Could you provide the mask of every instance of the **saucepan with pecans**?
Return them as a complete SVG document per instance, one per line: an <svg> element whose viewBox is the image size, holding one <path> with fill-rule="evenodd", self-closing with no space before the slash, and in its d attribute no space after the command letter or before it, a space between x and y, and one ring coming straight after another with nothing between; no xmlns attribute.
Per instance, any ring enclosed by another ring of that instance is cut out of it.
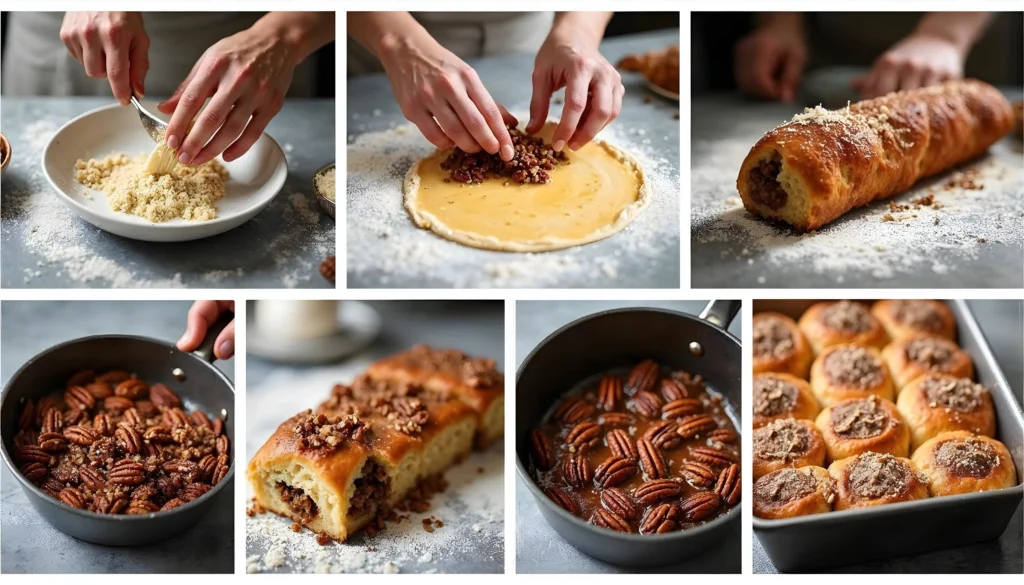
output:
<svg viewBox="0 0 1024 585"><path fill-rule="evenodd" d="M548 523L571 544L590 556L619 565L654 566L677 563L720 543L727 534L739 555L741 348L739 340L725 330L741 306L739 301L712 301L698 317L668 310L641 307L606 311L584 317L557 330L534 349L518 370L516 392L517 468Z"/></svg>
<svg viewBox="0 0 1024 585"><path fill-rule="evenodd" d="M40 353L20 368L4 388L0 408L3 458L39 513L58 529L79 539L104 545L127 546L146 544L172 536L197 523L214 505L233 506L232 497L216 498L220 491L230 491L234 470L232 451L234 391L231 381L213 365L213 342L229 320L223 320L211 328L203 345L194 353L180 352L172 343L143 337L119 335L93 336L65 342Z"/></svg>

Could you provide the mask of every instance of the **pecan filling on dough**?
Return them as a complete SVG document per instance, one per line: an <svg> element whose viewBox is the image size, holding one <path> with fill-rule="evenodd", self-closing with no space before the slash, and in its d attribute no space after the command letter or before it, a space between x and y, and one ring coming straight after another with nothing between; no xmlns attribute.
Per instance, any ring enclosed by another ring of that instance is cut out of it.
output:
<svg viewBox="0 0 1024 585"><path fill-rule="evenodd" d="M921 383L921 388L927 398L930 408L936 408L940 407L949 408L961 412L971 412L975 410L982 404L983 396L987 391L985 387L965 378L955 380L932 378L928 378Z"/></svg>
<svg viewBox="0 0 1024 585"><path fill-rule="evenodd" d="M872 388L883 382L882 365L876 357L865 348L861 347L843 347L831 352L825 359L823 364L826 375L833 384L844 387L865 389Z"/></svg>
<svg viewBox="0 0 1024 585"><path fill-rule="evenodd" d="M557 152L540 137L527 135L513 126L507 126L513 143L514 155L510 161L504 161L496 154L492 155L484 151L467 153L456 146L441 164L441 168L450 172L447 180L467 184L476 184L490 178L505 178L519 184L533 183L538 184L551 182L549 171L559 164L566 162L567 158L565 152Z"/></svg>
<svg viewBox="0 0 1024 585"><path fill-rule="evenodd" d="M990 444L982 440L972 437L963 439L945 441L936 447L935 452L936 462L957 476L964 477L982 478L988 476L999 463L999 457Z"/></svg>
<svg viewBox="0 0 1024 585"><path fill-rule="evenodd" d="M911 361L922 364L932 370L941 371L947 371L955 354L955 348L952 343L942 338L925 337L916 339L907 344L906 351L907 358Z"/></svg>
<svg viewBox="0 0 1024 585"><path fill-rule="evenodd" d="M791 384L771 376L759 376L754 383L754 413L764 416L776 416L791 411L798 398L797 388Z"/></svg>
<svg viewBox="0 0 1024 585"><path fill-rule="evenodd" d="M787 462L793 461L806 453L810 446L810 437L808 429L804 426L792 419L780 419L754 431L754 456L766 460L781 460Z"/></svg>
<svg viewBox="0 0 1024 585"><path fill-rule="evenodd" d="M871 317L867 309L861 303L844 300L831 304L821 312L822 322L828 327L846 334L856 334L866 332L871 329Z"/></svg>
<svg viewBox="0 0 1024 585"><path fill-rule="evenodd" d="M372 459L366 461L361 471L361 476L354 481L354 490L350 500L350 505L347 513L349 517L357 518L371 511L374 506L384 504L390 492L391 479L382 465Z"/></svg>
<svg viewBox="0 0 1024 585"><path fill-rule="evenodd" d="M290 486L280 481L276 483L281 499L295 514L298 519L305 523L314 519L318 514L318 507L312 498L306 494L304 490Z"/></svg>
<svg viewBox="0 0 1024 585"><path fill-rule="evenodd" d="M917 330L922 331L938 332L942 330L943 323L939 312L931 302L917 300L895 300L891 306L891 314L894 319Z"/></svg>
<svg viewBox="0 0 1024 585"><path fill-rule="evenodd" d="M788 199L788 194L777 179L781 170L782 162L779 153L774 153L770 159L763 159L753 168L748 172L748 178L752 187L751 194L755 201L771 209L776 210L784 206Z"/></svg>
<svg viewBox="0 0 1024 585"><path fill-rule="evenodd" d="M849 469L849 482L852 493L859 497L866 498L898 497L907 490L912 478L912 470L904 463L892 455L869 452L859 456Z"/></svg>
<svg viewBox="0 0 1024 585"><path fill-rule="evenodd" d="M793 468L786 468L769 474L757 480L754 486L754 497L759 503L770 506L779 507L808 496L816 490L818 481L813 475Z"/></svg>
<svg viewBox="0 0 1024 585"><path fill-rule="evenodd" d="M847 402L834 407L831 416L832 429L841 437L852 439L865 439L880 435L892 422L888 414L880 407L879 400L875 395L864 399Z"/></svg>
<svg viewBox="0 0 1024 585"><path fill-rule="evenodd" d="M794 351L795 345L790 330L782 320L776 317L764 317L754 321L754 356L760 358L783 358L789 355Z"/></svg>

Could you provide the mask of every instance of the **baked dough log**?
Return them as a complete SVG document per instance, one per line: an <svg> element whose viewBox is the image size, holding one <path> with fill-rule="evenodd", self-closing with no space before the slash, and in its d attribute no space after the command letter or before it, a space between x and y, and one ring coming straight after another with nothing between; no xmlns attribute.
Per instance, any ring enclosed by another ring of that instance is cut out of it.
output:
<svg viewBox="0 0 1024 585"><path fill-rule="evenodd" d="M813 348L815 355L819 354L828 346L849 343L863 345L882 349L889 341L889 337L880 321L873 316L867 306L856 301L843 300L819 302L813 305L804 312L799 321L799 327Z"/></svg>
<svg viewBox="0 0 1024 585"><path fill-rule="evenodd" d="M785 468L769 473L756 480L753 487L754 507L754 516L765 519L776 519L830 512L836 497L836 484L826 469L816 466L808 466L799 468Z"/></svg>
<svg viewBox="0 0 1024 585"><path fill-rule="evenodd" d="M927 498L929 494L928 489L911 460L891 455L868 452L833 462L828 469L830 475L836 481L838 494L834 507L836 511L848 509L868 507Z"/></svg>
<svg viewBox="0 0 1024 585"><path fill-rule="evenodd" d="M756 373L753 380L754 428L762 427L775 420L786 418L813 420L821 410L808 382L789 374L772 372Z"/></svg>
<svg viewBox="0 0 1024 585"><path fill-rule="evenodd" d="M932 496L943 496L1007 488L1017 485L1016 470L1010 453L1003 443L990 437L978 436L966 431L953 431L941 434L927 441L916 450L912 458L913 462L929 480L929 491Z"/></svg>
<svg viewBox="0 0 1024 585"><path fill-rule="evenodd" d="M893 380L880 352L873 347L851 344L845 344L828 347L817 357L812 365L810 379L811 388L820 405L826 407L851 398L863 398L872 395L892 402L895 396Z"/></svg>
<svg viewBox="0 0 1024 585"><path fill-rule="evenodd" d="M941 337L926 335L915 335L894 342L885 347L882 354L891 373L898 392L918 377L930 372L947 374L962 378L973 378L974 374L973 363L970 356L952 341Z"/></svg>
<svg viewBox="0 0 1024 585"><path fill-rule="evenodd" d="M818 229L850 210L903 192L919 180L975 158L1013 129L1013 113L1009 102L996 88L976 80L963 80L920 89L898 92L874 99L862 101L841 110L807 109L788 122L770 131L757 142L743 162L736 184L747 211L767 219L784 221L800 232Z"/></svg>
<svg viewBox="0 0 1024 585"><path fill-rule="evenodd" d="M753 472L755 480L773 471L788 467L822 466L825 460L826 450L824 442L813 422L809 420L779 419L753 431Z"/></svg>
<svg viewBox="0 0 1024 585"><path fill-rule="evenodd" d="M761 312L753 315L753 329L754 345L753 349L754 373L767 372L778 372L790 374L797 377L806 378L813 356L810 346L795 322L789 317L780 313L770 312Z"/></svg>
<svg viewBox="0 0 1024 585"><path fill-rule="evenodd" d="M845 400L823 410L818 417L815 423L824 440L830 461L838 460L868 452L886 453L900 457L909 457L910 433L907 425L901 418L894 404L888 401L872 395L867 397Z"/></svg>
<svg viewBox="0 0 1024 585"><path fill-rule="evenodd" d="M925 442L942 433L952 431L968 431L978 435L995 436L996 424L994 407L988 389L970 379L935 373L929 373L917 378L900 392L896 405L901 415L911 428L911 451L915 451Z"/></svg>

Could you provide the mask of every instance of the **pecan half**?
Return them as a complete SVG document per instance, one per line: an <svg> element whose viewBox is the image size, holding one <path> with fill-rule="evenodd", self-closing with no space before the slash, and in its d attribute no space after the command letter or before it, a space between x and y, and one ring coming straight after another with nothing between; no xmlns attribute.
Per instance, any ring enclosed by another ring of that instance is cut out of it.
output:
<svg viewBox="0 0 1024 585"><path fill-rule="evenodd" d="M598 418L599 423L605 426L615 426L626 427L633 424L634 420L632 416L626 413L613 412L611 413L607 413Z"/></svg>
<svg viewBox="0 0 1024 585"><path fill-rule="evenodd" d="M702 434L712 431L718 426L715 420L711 417L707 415L694 415L681 420L677 428L677 434L683 439L692 439L697 437Z"/></svg>
<svg viewBox="0 0 1024 585"><path fill-rule="evenodd" d="M18 424L19 430L29 430L34 425L36 412L33 400L28 399L24 404L19 415Z"/></svg>
<svg viewBox="0 0 1024 585"><path fill-rule="evenodd" d="M18 469L30 482L37 482L46 477L48 470L46 465L38 462L31 462L23 465Z"/></svg>
<svg viewBox="0 0 1024 585"><path fill-rule="evenodd" d="M199 476L205 479L211 479L218 465L217 458L209 454L202 457L197 464L199 468Z"/></svg>
<svg viewBox="0 0 1024 585"><path fill-rule="evenodd" d="M703 405L699 399L689 398L681 398L672 401L664 405L661 410L662 417L668 420L679 419L685 416L698 413L703 410Z"/></svg>
<svg viewBox="0 0 1024 585"><path fill-rule="evenodd" d="M723 504L733 506L739 502L741 494L740 468L738 464L733 464L722 471L717 480L714 491L718 494L721 499Z"/></svg>
<svg viewBox="0 0 1024 585"><path fill-rule="evenodd" d="M738 442L739 436L736 431L729 429L718 429L709 433L707 437L709 441L716 443L730 444Z"/></svg>
<svg viewBox="0 0 1024 585"><path fill-rule="evenodd" d="M557 505L572 514L579 514L579 509L575 502L563 491L554 487L550 487L544 490L546 496Z"/></svg>
<svg viewBox="0 0 1024 585"><path fill-rule="evenodd" d="M94 382L105 383L115 385L131 378L132 376L130 373L122 370L113 370L94 377Z"/></svg>
<svg viewBox="0 0 1024 585"><path fill-rule="evenodd" d="M112 385L105 383L91 383L84 386L85 389L93 396L95 400L100 401L106 399L114 394Z"/></svg>
<svg viewBox="0 0 1024 585"><path fill-rule="evenodd" d="M692 486L699 489L709 489L713 487L719 475L710 467L702 463L687 461L682 466L680 470L680 475Z"/></svg>
<svg viewBox="0 0 1024 585"><path fill-rule="evenodd" d="M146 430L143 434L143 438L146 442L155 443L170 443L174 441L171 429L163 425L156 425L146 429Z"/></svg>
<svg viewBox="0 0 1024 585"><path fill-rule="evenodd" d="M79 469L79 478L86 487L93 491L99 491L105 487L107 483L102 473L98 470L88 465L82 465Z"/></svg>
<svg viewBox="0 0 1024 585"><path fill-rule="evenodd" d="M137 378L133 378L119 383L114 390L114 395L124 397L134 401L143 397L149 388L145 382Z"/></svg>
<svg viewBox="0 0 1024 585"><path fill-rule="evenodd" d="M698 522L706 519L715 514L718 510L720 506L720 497L715 491L702 491L697 492L682 500L679 505L682 514L688 522Z"/></svg>
<svg viewBox="0 0 1024 585"><path fill-rule="evenodd" d="M589 484L594 475L590 463L586 456L582 455L572 455L567 458L563 464L563 475L570 485L577 488L582 488Z"/></svg>
<svg viewBox="0 0 1024 585"><path fill-rule="evenodd" d="M649 418L656 418L662 407L662 402L659 396L652 392L640 390L636 392L627 405L630 409L643 415Z"/></svg>
<svg viewBox="0 0 1024 585"><path fill-rule="evenodd" d="M100 434L96 430L91 427L82 425L74 425L65 429L63 434L69 441L82 446L88 446L100 438Z"/></svg>
<svg viewBox="0 0 1024 585"><path fill-rule="evenodd" d="M189 484L181 491L179 496L183 501L188 502L195 500L204 495L212 489L212 486L204 483L193 482Z"/></svg>
<svg viewBox="0 0 1024 585"><path fill-rule="evenodd" d="M679 381L673 378L666 378L661 383L661 393L667 403L681 399L688 398L689 394L685 386Z"/></svg>
<svg viewBox="0 0 1024 585"><path fill-rule="evenodd" d="M129 424L123 423L119 423L114 435L118 447L127 453L134 454L139 454L142 450L142 438L137 429Z"/></svg>
<svg viewBox="0 0 1024 585"><path fill-rule="evenodd" d="M196 410L191 413L190 418L192 419L194 426L208 428L212 429L212 425L210 420L206 413L200 410Z"/></svg>
<svg viewBox="0 0 1024 585"><path fill-rule="evenodd" d="M163 424L173 429L179 427L184 427L191 426L191 419L185 414L183 410L177 407L171 407L163 411L162 420Z"/></svg>
<svg viewBox="0 0 1024 585"><path fill-rule="evenodd" d="M178 498L174 498L166 502L160 509L160 511L164 511L171 510L185 504L185 502Z"/></svg>
<svg viewBox="0 0 1024 585"><path fill-rule="evenodd" d="M601 487L606 488L614 487L623 483L638 472L638 466L636 462L632 460L624 458L611 456L594 470L594 482Z"/></svg>
<svg viewBox="0 0 1024 585"><path fill-rule="evenodd" d="M626 458L634 460L638 458L638 452L634 443L625 430L621 429L614 429L605 435L605 442L614 456Z"/></svg>
<svg viewBox="0 0 1024 585"><path fill-rule="evenodd" d="M111 396L104 399L103 404L104 410L111 414L117 415L121 414L128 409L133 407L134 403L127 398L115 396Z"/></svg>
<svg viewBox="0 0 1024 585"><path fill-rule="evenodd" d="M76 410L87 411L93 409L96 404L96 398L86 389L80 386L71 386L65 391L64 396L65 403L71 408Z"/></svg>
<svg viewBox="0 0 1024 585"><path fill-rule="evenodd" d="M600 379L597 403L599 407L607 411L611 411L615 409L617 402L621 399L623 392L623 385L622 380L617 376L607 375Z"/></svg>
<svg viewBox="0 0 1024 585"><path fill-rule="evenodd" d="M576 452L583 452L595 446L599 443L601 435L601 426L592 421L584 421L577 424L570 430L565 439L565 443L572 446Z"/></svg>
<svg viewBox="0 0 1024 585"><path fill-rule="evenodd" d="M606 509L599 509L594 512L592 519L592 523L603 528L620 532L630 532L630 527L627 521L615 513Z"/></svg>
<svg viewBox="0 0 1024 585"><path fill-rule="evenodd" d="M643 438L651 441L655 447L664 450L672 450L680 445L682 438L676 433L677 425L671 422L663 421L653 425L644 433Z"/></svg>
<svg viewBox="0 0 1024 585"><path fill-rule="evenodd" d="M153 502L146 500L135 500L131 501L125 514L134 515L149 514L160 510L160 506L159 506Z"/></svg>
<svg viewBox="0 0 1024 585"><path fill-rule="evenodd" d="M85 507L85 501L81 492L77 489L73 487L66 487L57 494L57 498L62 502L67 505L75 508L82 509Z"/></svg>
<svg viewBox="0 0 1024 585"><path fill-rule="evenodd" d="M65 483L51 476L45 479L39 486L42 490L52 497L56 498L61 491L66 487Z"/></svg>
<svg viewBox="0 0 1024 585"><path fill-rule="evenodd" d="M639 508L630 496L624 491L618 488L612 488L604 489L600 494L600 498L603 506L610 511L627 520L635 519L639 514Z"/></svg>
<svg viewBox="0 0 1024 585"><path fill-rule="evenodd" d="M215 447L216 453L224 455L229 454L230 450L230 439L225 435L219 435L216 440Z"/></svg>
<svg viewBox="0 0 1024 585"><path fill-rule="evenodd" d="M661 501L679 496L682 490L681 486L676 480L670 479L655 479L646 482L635 489L633 495L640 503L649 506Z"/></svg>
<svg viewBox="0 0 1024 585"><path fill-rule="evenodd" d="M21 463L29 463L34 462L48 465L52 456L38 445L25 445L16 449L14 455L16 460Z"/></svg>
<svg viewBox="0 0 1024 585"><path fill-rule="evenodd" d="M115 494L97 494L94 498L92 504L92 511L103 514L117 514L123 511L127 506L129 502L126 498L120 497Z"/></svg>
<svg viewBox="0 0 1024 585"><path fill-rule="evenodd" d="M665 463L659 451L649 439L641 439L636 444L639 455L640 464L647 478L652 479L657 479L667 477L667 471Z"/></svg>
<svg viewBox="0 0 1024 585"><path fill-rule="evenodd" d="M640 525L640 532L643 534L665 533L675 531L679 526L678 522L680 515L680 510L674 503L662 503L650 509Z"/></svg>
<svg viewBox="0 0 1024 585"><path fill-rule="evenodd" d="M66 387L77 386L84 386L92 382L95 378L95 372L92 370L82 370L75 373L66 383Z"/></svg>
<svg viewBox="0 0 1024 585"><path fill-rule="evenodd" d="M535 429L531 431L531 451L534 464L538 469L547 470L553 466L554 460L553 447L549 438L539 429Z"/></svg>
<svg viewBox="0 0 1024 585"><path fill-rule="evenodd" d="M38 442L40 448L49 453L58 453L64 451L67 447L67 439L59 432L45 432L39 435Z"/></svg>
<svg viewBox="0 0 1024 585"><path fill-rule="evenodd" d="M42 434L51 433L61 433L63 426L63 418L60 410L56 408L50 407L44 413L42 418L40 431Z"/></svg>
<svg viewBox="0 0 1024 585"><path fill-rule="evenodd" d="M728 451L711 447L694 447L690 449L690 454L693 459L697 461L708 465L713 468L718 468L725 467L738 462L737 457Z"/></svg>
<svg viewBox="0 0 1024 585"><path fill-rule="evenodd" d="M591 417L596 411L596 407L589 403L583 397L572 397L567 399L558 406L553 414L553 418L566 424L575 424Z"/></svg>
<svg viewBox="0 0 1024 585"><path fill-rule="evenodd" d="M105 413L100 413L95 416L93 420L93 429L97 431L100 435L109 436L114 432L114 425L110 416Z"/></svg>
<svg viewBox="0 0 1024 585"><path fill-rule="evenodd" d="M150 401L161 410L180 407L181 403L180 399L176 393L164 384L156 383L149 388L149 393Z"/></svg>
<svg viewBox="0 0 1024 585"><path fill-rule="evenodd" d="M126 486L132 486L141 484L145 479L145 470L142 464L130 459L123 459L114 463L109 473L109 480L114 483Z"/></svg>
<svg viewBox="0 0 1024 585"><path fill-rule="evenodd" d="M635 366L629 375L624 388L625 393L631 396L641 391L650 391L657 382L660 375L660 368L657 363L649 359L641 362Z"/></svg>
<svg viewBox="0 0 1024 585"><path fill-rule="evenodd" d="M131 425L142 425L143 421L142 417L138 410L134 406L124 411L122 418L122 422L127 423Z"/></svg>
<svg viewBox="0 0 1024 585"><path fill-rule="evenodd" d="M211 479L212 485L217 485L227 476L229 469L228 465L219 463Z"/></svg>

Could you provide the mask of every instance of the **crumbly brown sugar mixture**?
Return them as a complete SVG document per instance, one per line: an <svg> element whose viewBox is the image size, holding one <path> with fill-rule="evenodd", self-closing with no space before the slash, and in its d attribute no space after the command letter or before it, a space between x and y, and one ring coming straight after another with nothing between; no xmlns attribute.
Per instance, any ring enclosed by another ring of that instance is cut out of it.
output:
<svg viewBox="0 0 1024 585"><path fill-rule="evenodd" d="M899 322L921 331L939 332L943 324L940 313L932 303L919 300L895 300L891 306L891 315Z"/></svg>
<svg viewBox="0 0 1024 585"><path fill-rule="evenodd" d="M777 317L762 317L754 321L754 357L782 358L792 353L795 347L791 333L785 323Z"/></svg>
<svg viewBox="0 0 1024 585"><path fill-rule="evenodd" d="M927 366L930 370L945 371L949 369L950 363L955 354L955 345L945 339L932 337L922 337L914 340L907 344L906 353L908 360Z"/></svg>
<svg viewBox="0 0 1024 585"><path fill-rule="evenodd" d="M549 173L557 164L567 163L567 155L563 152L556 152L538 136L527 135L513 126L508 127L514 150L514 157L509 161L503 161L497 154L491 155L484 151L468 153L456 147L441 164L441 169L449 171L449 180L461 183L473 184L482 182L487 179L504 178L520 184L529 183L546 183L551 181Z"/></svg>
<svg viewBox="0 0 1024 585"><path fill-rule="evenodd" d="M853 439L864 439L878 436L893 422L888 414L881 406L877 397L873 395L867 398L846 402L833 407L831 418L832 429L841 437Z"/></svg>
<svg viewBox="0 0 1024 585"><path fill-rule="evenodd" d="M865 389L875 387L883 381L882 364L873 354L863 347L841 347L827 355L823 364L826 375L833 384L845 387Z"/></svg>
<svg viewBox="0 0 1024 585"><path fill-rule="evenodd" d="M322 413L314 413L308 411L299 417L293 429L293 433L296 439L296 443L299 449L324 449L335 450L347 441L364 442L368 437L368 428L365 422L353 415L335 416L328 416Z"/></svg>
<svg viewBox="0 0 1024 585"><path fill-rule="evenodd" d="M411 436L417 436L429 420L428 404L437 404L444 401L445 397L414 384L376 380L362 374L350 385L339 384L334 386L330 397L318 406L317 412L336 416L340 414L364 418L375 417L395 430Z"/></svg>
<svg viewBox="0 0 1024 585"><path fill-rule="evenodd" d="M849 477L850 489L856 496L866 498L877 498L898 496L907 490L912 478L913 471L906 463L891 455L870 452L860 455L852 465L849 471Z"/></svg>
<svg viewBox="0 0 1024 585"><path fill-rule="evenodd" d="M810 447L810 434L808 429L803 425L792 419L780 419L754 431L754 439L753 446L755 457L768 460L782 460L787 462L792 461L806 453Z"/></svg>
<svg viewBox="0 0 1024 585"><path fill-rule="evenodd" d="M824 324L830 328L840 331L846 334L855 334L869 331L871 327L871 317L865 306L856 302L844 300L832 304L825 308L821 314Z"/></svg>
<svg viewBox="0 0 1024 585"><path fill-rule="evenodd" d="M798 470L794 468L786 468L768 474L758 479L754 486L754 499L764 505L781 506L809 495L817 489L818 481L811 473ZM834 485L827 485L826 488L834 492ZM835 484L830 479L830 484Z"/></svg>
<svg viewBox="0 0 1024 585"><path fill-rule="evenodd" d="M162 175L151 175L145 172L147 161L146 154L132 159L123 154L115 154L102 159L78 160L75 166L75 177L78 182L89 188L102 191L107 194L107 202L113 210L141 217L153 223L159 223L178 218L196 221L207 221L217 218L216 202L226 195L225 183L229 176L227 170L216 160L197 166L177 165L172 172Z"/></svg>
<svg viewBox="0 0 1024 585"><path fill-rule="evenodd" d="M948 408L961 412L972 412L982 404L983 396L988 392L985 387L966 378L953 380L930 377L921 382L921 388L927 398L930 407L935 408L939 407Z"/></svg>
<svg viewBox="0 0 1024 585"><path fill-rule="evenodd" d="M936 462L957 476L966 477L982 478L988 476L999 463L999 456L988 442L974 437L945 441L935 448Z"/></svg>
<svg viewBox="0 0 1024 585"><path fill-rule="evenodd" d="M754 384L754 413L764 416L776 416L790 411L796 402L798 395L797 388L789 383L770 375L756 377Z"/></svg>

